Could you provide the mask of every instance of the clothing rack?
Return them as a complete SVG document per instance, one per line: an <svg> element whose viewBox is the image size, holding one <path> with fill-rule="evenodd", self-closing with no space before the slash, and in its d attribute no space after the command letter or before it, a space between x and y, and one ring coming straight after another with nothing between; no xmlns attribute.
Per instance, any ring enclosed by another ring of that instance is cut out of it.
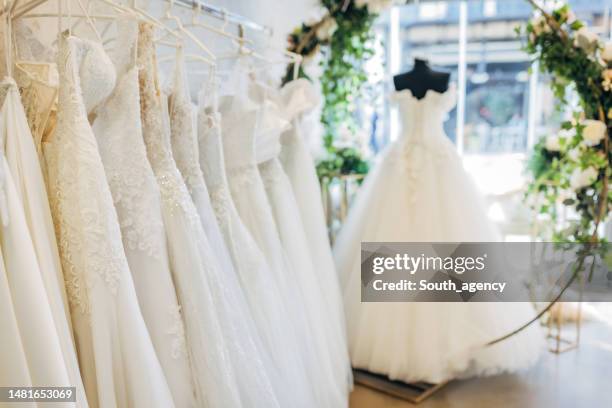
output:
<svg viewBox="0 0 612 408"><path fill-rule="evenodd" d="M191 9L198 9L209 15L218 19L231 22L236 24L240 27L262 32L268 35L272 35L272 28L262 25L243 16L226 10L220 7L211 5L198 0L165 0L172 3L172 4Z"/></svg>

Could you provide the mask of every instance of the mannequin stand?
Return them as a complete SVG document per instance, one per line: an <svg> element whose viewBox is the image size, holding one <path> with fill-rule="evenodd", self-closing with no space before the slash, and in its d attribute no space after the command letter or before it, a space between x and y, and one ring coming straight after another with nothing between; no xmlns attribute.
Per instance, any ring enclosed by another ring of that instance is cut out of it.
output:
<svg viewBox="0 0 612 408"><path fill-rule="evenodd" d="M362 385L375 390L413 403L418 404L428 398L449 382L447 381L437 384L425 383L427 382L407 383L388 379L386 376L372 373L364 370L354 369L353 371L355 383Z"/></svg>

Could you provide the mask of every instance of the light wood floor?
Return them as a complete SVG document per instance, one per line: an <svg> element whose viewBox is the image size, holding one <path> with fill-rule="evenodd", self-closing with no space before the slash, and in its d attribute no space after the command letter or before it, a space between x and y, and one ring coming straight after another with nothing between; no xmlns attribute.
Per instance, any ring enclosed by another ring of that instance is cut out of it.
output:
<svg viewBox="0 0 612 408"><path fill-rule="evenodd" d="M523 373L451 382L428 399L417 405L409 403L361 386L356 386L351 396L350 408L532 408L605 408L612 407L612 326L601 322L588 322L583 325L581 344L579 348L559 355L546 352L535 368Z"/></svg>

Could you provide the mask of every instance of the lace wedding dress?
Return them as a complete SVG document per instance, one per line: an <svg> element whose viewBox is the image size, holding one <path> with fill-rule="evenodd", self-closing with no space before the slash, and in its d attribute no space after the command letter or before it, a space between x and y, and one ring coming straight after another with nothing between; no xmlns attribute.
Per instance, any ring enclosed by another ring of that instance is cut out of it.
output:
<svg viewBox="0 0 612 408"><path fill-rule="evenodd" d="M211 246L225 272L234 275L234 267L229 252L222 235L210 199L209 194L200 165L195 113L195 109L190 99L188 89L182 49L178 49L177 58L173 81L168 99L171 131L171 140L173 155L196 207L199 216Z"/></svg>
<svg viewBox="0 0 612 408"><path fill-rule="evenodd" d="M198 133L200 157L200 164L205 177L214 211L222 231L223 238L228 248L251 312L264 344L266 350L272 357L279 379L275 386L283 406L306 407L316 406L299 355L299 349L291 336L293 331L280 288L273 276L264 256L241 219L232 199L225 170L224 157L219 113L215 94L212 89L207 89L200 97L198 116ZM206 99L211 105L206 107Z"/></svg>
<svg viewBox="0 0 612 408"><path fill-rule="evenodd" d="M334 310L323 294L327 292L318 278L308 246L308 240L301 221L299 209L290 183L278 158L281 149L280 138L282 132L290 125L284 118L285 114L274 99L278 97L277 92L255 82L253 86L259 88L258 94L262 108L262 117L257 135L257 152L258 168L263 181L272 210L282 245L292 266L293 278L301 292L301 298L304 303L312 343L318 359L319 375L329 386L329 396L336 399L332 406L347 406L352 376L345 336L344 328L331 318L330 310ZM338 387L333 389L334 384Z"/></svg>
<svg viewBox="0 0 612 408"><path fill-rule="evenodd" d="M0 137L4 142L7 163L16 182L17 195L23 206L25 218L34 249L49 302L49 306L60 343L65 367L69 373L70 383L77 388L79 406L87 406L72 336L68 306L65 302L65 288L47 194L36 150L15 82L8 77L0 85L0 96L3 101L1 119Z"/></svg>
<svg viewBox="0 0 612 408"><path fill-rule="evenodd" d="M435 383L458 377L493 374L527 368L537 360L543 345L543 337L537 325L490 347L483 347L486 343L512 331L531 319L535 312L528 303L475 303L460 304L438 303L360 303L360 243L364 241L449 242L477 241L488 242L499 240L492 224L486 220L486 212L475 187L464 169L454 146L445 135L443 129L444 117L455 104L455 91L452 86L446 94L429 91L421 101L406 90L395 93L392 97L398 104L403 124L403 135L388 147L361 187L335 245L336 261L344 283L350 351L353 366L408 382L426 381Z"/></svg>
<svg viewBox="0 0 612 408"><path fill-rule="evenodd" d="M120 27L118 36L123 46L115 55L115 64L119 77L115 90L110 96L96 111L96 119L93 126L105 171L116 209L125 251L134 282L143 316L175 402L176 407L196 407L195 395L188 357L184 352L184 327L171 274L162 215L159 187L148 160L142 135L139 96L138 69L132 61L138 29L136 23L131 22Z"/></svg>
<svg viewBox="0 0 612 408"><path fill-rule="evenodd" d="M86 116L111 93L115 85L115 70L101 45L61 33L59 40L58 63L60 78L58 106L58 121L53 142L46 150L49 167L50 196L73 321L76 342L82 375L90 407L174 407L173 401L142 316L121 239L121 233L95 138Z"/></svg>
<svg viewBox="0 0 612 408"><path fill-rule="evenodd" d="M172 155L167 104L161 99L157 79L152 26L141 23L138 48L140 72L141 111L144 138L148 156L161 189L163 211L175 284L184 315L187 342L201 407L280 407L257 351L256 342L249 331L248 313L244 313L244 303L231 280L231 276L226 277L209 244L196 209Z"/></svg>

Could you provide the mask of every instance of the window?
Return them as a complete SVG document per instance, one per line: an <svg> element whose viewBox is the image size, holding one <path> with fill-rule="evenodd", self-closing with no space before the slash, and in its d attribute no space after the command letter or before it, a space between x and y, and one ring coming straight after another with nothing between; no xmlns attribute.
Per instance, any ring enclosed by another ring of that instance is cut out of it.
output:
<svg viewBox="0 0 612 408"><path fill-rule="evenodd" d="M374 155L399 135L399 120L397 111L388 104L388 96L392 89L392 75L411 70L414 57L425 57L434 68L451 72L451 80L457 84L458 100L456 108L451 111L445 125L446 134L456 144L458 152L463 156L465 167L496 209L494 216L503 219L515 219L521 199L521 191L525 184L524 173L524 162L528 152L538 138L557 131L560 122L568 116L570 112L556 112L554 98L545 77L539 74L521 48L523 44L514 31L517 26L525 23L531 17L532 7L524 0L463 0L459 1L429 1L395 7L379 19L376 28L383 45L373 66L385 66L386 76L378 85L377 100L362 117L368 129L372 129L366 144ZM570 5L577 16L603 37L610 37L612 26L612 1L570 0ZM512 194L514 198L511 205L502 201ZM553 4L558 0L541 0Z"/></svg>

